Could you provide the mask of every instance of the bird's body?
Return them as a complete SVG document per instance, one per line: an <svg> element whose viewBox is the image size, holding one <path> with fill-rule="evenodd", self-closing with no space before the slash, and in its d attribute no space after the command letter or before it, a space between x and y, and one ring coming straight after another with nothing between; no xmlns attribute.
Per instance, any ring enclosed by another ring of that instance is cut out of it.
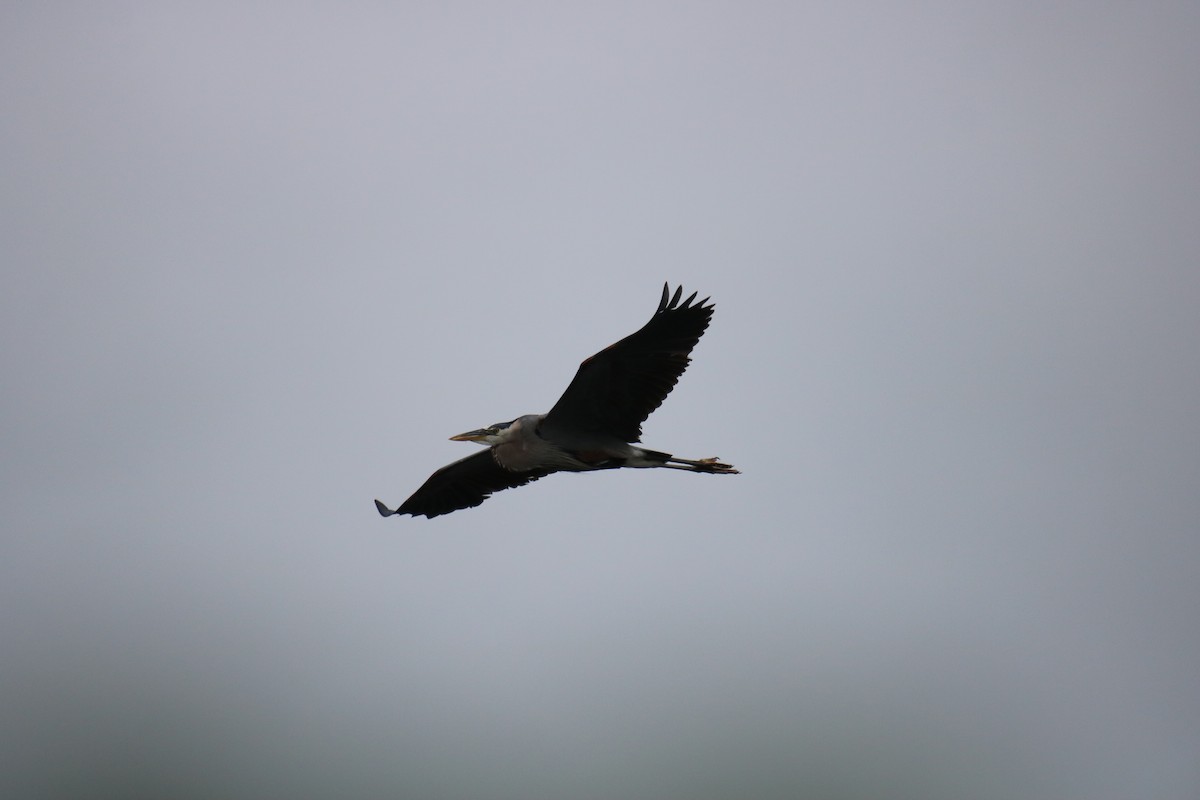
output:
<svg viewBox="0 0 1200 800"><path fill-rule="evenodd" d="M689 363L689 353L706 329L714 308L704 300L693 306L694 294L680 304L681 288L671 297L665 285L661 302L652 319L637 332L585 360L561 398L548 413L527 415L450 438L457 441L475 441L489 448L435 471L422 487L393 512L376 499L380 515L407 514L432 517L480 504L493 492L516 487L558 471L578 472L619 468L668 468L715 474L734 474L738 471L714 458L697 460L678 459L669 454L639 447L642 421L661 404Z"/></svg>

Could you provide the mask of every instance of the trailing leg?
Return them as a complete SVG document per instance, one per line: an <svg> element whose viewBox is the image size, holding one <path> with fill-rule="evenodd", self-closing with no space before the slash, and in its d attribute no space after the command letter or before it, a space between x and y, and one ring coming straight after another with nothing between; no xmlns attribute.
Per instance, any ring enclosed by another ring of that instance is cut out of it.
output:
<svg viewBox="0 0 1200 800"><path fill-rule="evenodd" d="M677 458L668 453L638 448L636 454L626 460L624 466L639 468L669 468L713 474L740 474L732 465L720 462L718 458L710 458L695 460Z"/></svg>
<svg viewBox="0 0 1200 800"><path fill-rule="evenodd" d="M670 457L663 466L713 474L741 474L732 465L720 462L717 457L694 460L682 459Z"/></svg>

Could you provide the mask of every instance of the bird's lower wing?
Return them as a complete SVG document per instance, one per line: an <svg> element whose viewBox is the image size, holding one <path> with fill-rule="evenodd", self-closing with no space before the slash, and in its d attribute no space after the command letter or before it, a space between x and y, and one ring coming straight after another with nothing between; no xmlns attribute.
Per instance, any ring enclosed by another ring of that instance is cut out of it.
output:
<svg viewBox="0 0 1200 800"><path fill-rule="evenodd" d="M423 485L396 510L390 510L378 500L374 501L379 512L384 517L398 514L423 515L428 518L479 505L495 492L524 485L548 474L548 471L537 470L522 472L512 472L500 467L492 456L489 448L441 468L432 474Z"/></svg>

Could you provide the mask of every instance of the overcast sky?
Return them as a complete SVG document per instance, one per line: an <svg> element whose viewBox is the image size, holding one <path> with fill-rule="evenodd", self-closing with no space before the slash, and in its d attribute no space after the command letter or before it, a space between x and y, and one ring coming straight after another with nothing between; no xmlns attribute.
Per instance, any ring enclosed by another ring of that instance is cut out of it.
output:
<svg viewBox="0 0 1200 800"><path fill-rule="evenodd" d="M1176 800L1200 795L1200 81L1200 5L1180 3L114 3L8 3L0 13L1 324L0 793L11 797L434 798L1019 798ZM398 505L437 467L472 452L449 435L551 406L583 358L639 327L654 311L664 280L713 297L718 311L674 393L644 427L646 445L692 458L718 455L744 471L734 478L661 471L554 476L445 518L379 518L372 498Z"/></svg>

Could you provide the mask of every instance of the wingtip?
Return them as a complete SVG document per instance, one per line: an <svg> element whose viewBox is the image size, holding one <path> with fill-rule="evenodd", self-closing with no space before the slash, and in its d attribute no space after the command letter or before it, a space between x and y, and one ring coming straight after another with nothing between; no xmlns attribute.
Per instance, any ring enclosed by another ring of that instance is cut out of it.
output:
<svg viewBox="0 0 1200 800"><path fill-rule="evenodd" d="M397 513L396 511L390 510L379 500L375 498L375 505L379 513L383 517L389 517Z"/></svg>
<svg viewBox="0 0 1200 800"><path fill-rule="evenodd" d="M682 283L672 295L669 282L665 282L657 313L661 313L665 311L697 309L710 312L715 309L715 304L711 304L711 296L705 298L698 303L694 302L699 292L693 292L687 299L680 302L683 289Z"/></svg>

